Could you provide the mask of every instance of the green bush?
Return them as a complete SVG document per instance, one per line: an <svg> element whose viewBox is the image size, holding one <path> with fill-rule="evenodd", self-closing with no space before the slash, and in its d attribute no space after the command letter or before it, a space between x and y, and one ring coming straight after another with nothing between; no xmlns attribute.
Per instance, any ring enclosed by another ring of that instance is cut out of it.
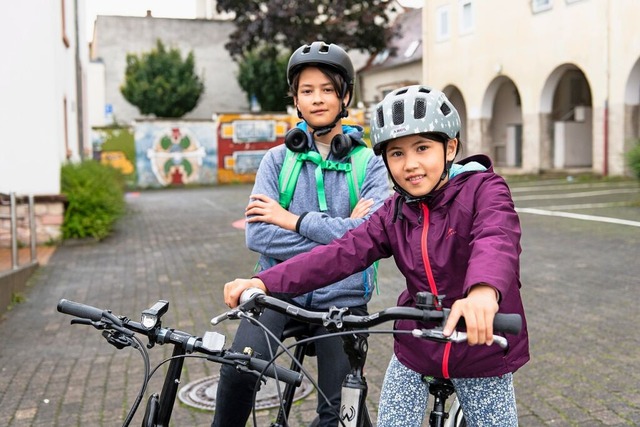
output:
<svg viewBox="0 0 640 427"><path fill-rule="evenodd" d="M633 172L636 178L640 179L640 140L638 140L632 149L626 153L626 157L627 163Z"/></svg>
<svg viewBox="0 0 640 427"><path fill-rule="evenodd" d="M125 99L130 103L138 108L141 114L146 115L153 114L157 117L170 118L179 118L190 112L196 107L201 96L204 91L204 84L201 78L195 74L195 59L192 51L188 53L186 59L182 59L181 51L176 48L167 49L158 38L155 50L139 54L127 53L126 60L125 81L120 90Z"/></svg>
<svg viewBox="0 0 640 427"><path fill-rule="evenodd" d="M61 172L61 192L66 196L67 201L62 228L62 239L93 237L97 240L101 240L109 235L116 220L125 213L124 188L124 180L122 174L116 169L99 163L93 160L89 160L79 163L63 165Z"/></svg>

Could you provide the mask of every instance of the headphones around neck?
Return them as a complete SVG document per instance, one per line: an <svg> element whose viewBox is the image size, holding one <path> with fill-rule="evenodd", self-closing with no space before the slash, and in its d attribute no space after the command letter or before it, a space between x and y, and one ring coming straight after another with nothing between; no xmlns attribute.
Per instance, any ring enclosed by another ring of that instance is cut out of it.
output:
<svg viewBox="0 0 640 427"><path fill-rule="evenodd" d="M309 144L308 143L308 134L300 128L296 127L287 132L285 136L285 144L287 148L294 152L302 153L308 151ZM343 158L351 152L353 146L353 142L350 136L342 133L334 136L331 141L330 146L330 150L333 156L337 158Z"/></svg>

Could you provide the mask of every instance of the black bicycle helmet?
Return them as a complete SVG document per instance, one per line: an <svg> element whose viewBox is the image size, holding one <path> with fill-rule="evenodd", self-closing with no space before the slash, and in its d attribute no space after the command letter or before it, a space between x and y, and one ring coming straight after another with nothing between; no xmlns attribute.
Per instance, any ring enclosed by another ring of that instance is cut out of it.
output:
<svg viewBox="0 0 640 427"><path fill-rule="evenodd" d="M335 69L343 78L346 84L346 92L340 95L343 100L347 92L349 95L349 101L346 105L351 102L355 80L355 73L353 65L350 58L344 49L335 44L329 44L319 41L299 47L290 57L287 68L287 84L291 86L294 74L303 66L310 65L315 65L326 66Z"/></svg>

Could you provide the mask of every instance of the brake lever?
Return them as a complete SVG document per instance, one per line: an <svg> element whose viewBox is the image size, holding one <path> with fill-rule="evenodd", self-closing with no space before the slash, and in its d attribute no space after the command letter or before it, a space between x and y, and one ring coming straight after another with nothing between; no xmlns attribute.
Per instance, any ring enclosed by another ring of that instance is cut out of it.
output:
<svg viewBox="0 0 640 427"><path fill-rule="evenodd" d="M212 325L216 325L227 319L238 319L243 315L256 317L260 315L263 309L256 303L256 296L260 295L264 295L264 292L256 288L247 288L241 295L239 299L239 306L213 318L209 321Z"/></svg>
<svg viewBox="0 0 640 427"><path fill-rule="evenodd" d="M110 331L106 330L102 332L103 337L107 340L107 342L115 347L120 350L125 347L132 346L133 342L131 337L116 330L112 330Z"/></svg>
<svg viewBox="0 0 640 427"><path fill-rule="evenodd" d="M240 317L240 313L242 313L242 311L236 308L228 311L212 318L209 322L213 325L216 325L228 319L239 319Z"/></svg>

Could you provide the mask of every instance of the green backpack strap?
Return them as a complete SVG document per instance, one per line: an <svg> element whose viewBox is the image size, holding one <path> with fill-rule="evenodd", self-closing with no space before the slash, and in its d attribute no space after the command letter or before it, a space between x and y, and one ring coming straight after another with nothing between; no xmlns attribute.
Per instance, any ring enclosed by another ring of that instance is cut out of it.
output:
<svg viewBox="0 0 640 427"><path fill-rule="evenodd" d="M322 171L324 167L324 162L321 156L318 152L311 151L302 153L294 152L287 148L280 175L279 173L280 204L283 208L288 209L295 190L302 165L306 161L311 161L317 165L315 174L321 212L327 210L326 198L324 192L324 183Z"/></svg>
<svg viewBox="0 0 640 427"><path fill-rule="evenodd" d="M360 197L360 190L364 181L369 159L373 154L372 150L364 146L360 145L353 149L349 156L350 163L336 162L322 159L319 153L311 151L303 153L298 153L287 149L279 177L280 205L286 209L290 206L302 165L306 161L311 161L318 166L315 174L320 207L320 211L326 211L327 207L324 187L323 170L333 170L346 172L350 199L350 209L353 210Z"/></svg>
<svg viewBox="0 0 640 427"><path fill-rule="evenodd" d="M290 206L291 200L293 196L302 164L298 159L300 153L294 152L288 149L287 149L280 174L279 175L279 186L280 198L279 202L282 207L286 209Z"/></svg>
<svg viewBox="0 0 640 427"><path fill-rule="evenodd" d="M347 173L351 179L348 178L348 182L350 194L351 211L354 208L360 198L360 190L364 181L369 160L373 153L373 151L367 147L359 145L353 149L349 156L351 163L351 171Z"/></svg>

